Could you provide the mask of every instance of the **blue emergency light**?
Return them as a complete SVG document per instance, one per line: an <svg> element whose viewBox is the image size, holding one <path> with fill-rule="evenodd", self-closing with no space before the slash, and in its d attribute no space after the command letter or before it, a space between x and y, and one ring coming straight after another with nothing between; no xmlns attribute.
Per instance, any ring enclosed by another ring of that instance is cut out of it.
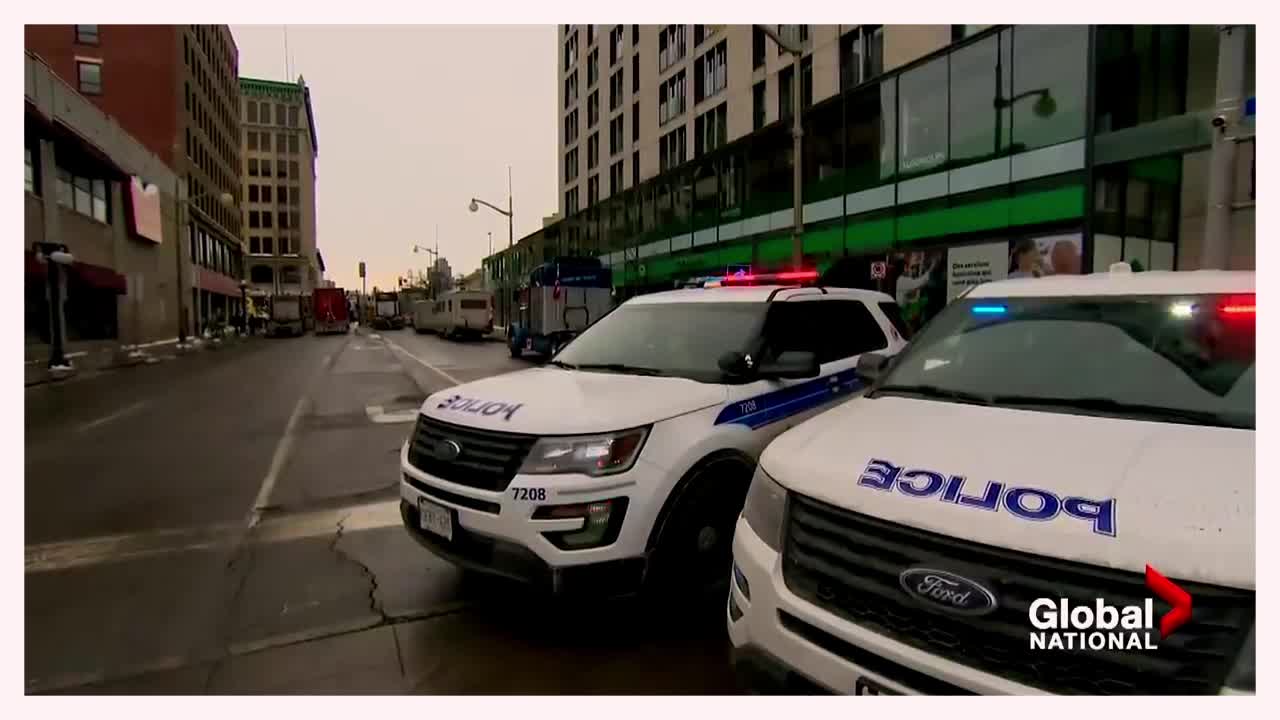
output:
<svg viewBox="0 0 1280 720"><path fill-rule="evenodd" d="M983 305L974 305L971 309L971 313L979 315L1000 315L1007 312L1007 307L1003 305L993 304L987 304Z"/></svg>

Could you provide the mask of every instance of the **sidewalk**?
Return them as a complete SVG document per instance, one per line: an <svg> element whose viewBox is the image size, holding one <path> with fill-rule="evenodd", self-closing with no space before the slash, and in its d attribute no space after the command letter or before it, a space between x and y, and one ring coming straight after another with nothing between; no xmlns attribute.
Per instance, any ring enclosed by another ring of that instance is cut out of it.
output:
<svg viewBox="0 0 1280 720"><path fill-rule="evenodd" d="M188 338L187 345L180 345L176 338L135 345L117 343L112 341L96 341L70 344L66 349L65 355L70 365L71 370L50 370L48 363L50 346L45 344L28 344L25 349L24 366L24 385L28 387L143 364L150 364L173 359L179 355L206 350L214 350L248 341L258 336L246 337L232 335L221 338Z"/></svg>

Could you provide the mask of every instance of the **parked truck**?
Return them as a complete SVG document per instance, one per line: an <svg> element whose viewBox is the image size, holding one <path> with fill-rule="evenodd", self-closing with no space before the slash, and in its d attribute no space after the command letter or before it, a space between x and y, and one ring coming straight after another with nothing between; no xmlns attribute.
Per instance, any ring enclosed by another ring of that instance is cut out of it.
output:
<svg viewBox="0 0 1280 720"><path fill-rule="evenodd" d="M345 291L340 288L316 288L312 294L313 304L314 330L317 335L331 333L348 333L350 328L350 319Z"/></svg>
<svg viewBox="0 0 1280 720"><path fill-rule="evenodd" d="M526 351L550 358L575 336L612 309L611 271L594 258L557 258L535 268L524 285L518 291L518 314L508 331L508 343L511 356L517 358Z"/></svg>
<svg viewBox="0 0 1280 720"><path fill-rule="evenodd" d="M302 296L295 294L279 294L272 296L270 313L267 330L268 336L300 336L304 334L303 310L303 301Z"/></svg>
<svg viewBox="0 0 1280 720"><path fill-rule="evenodd" d="M374 317L372 323L373 328L384 330L398 330L403 328L403 319L400 313L398 295L394 292L376 292L374 296Z"/></svg>

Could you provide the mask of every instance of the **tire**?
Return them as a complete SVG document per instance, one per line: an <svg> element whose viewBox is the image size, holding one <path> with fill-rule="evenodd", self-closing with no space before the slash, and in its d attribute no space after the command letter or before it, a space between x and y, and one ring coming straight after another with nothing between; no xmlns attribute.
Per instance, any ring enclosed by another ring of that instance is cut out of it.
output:
<svg viewBox="0 0 1280 720"><path fill-rule="evenodd" d="M510 356L514 359L520 359L522 355L522 350L521 346L509 344Z"/></svg>
<svg viewBox="0 0 1280 720"><path fill-rule="evenodd" d="M726 455L713 458L694 468L677 487L669 509L660 517L647 580L651 590L658 594L687 597L691 592L716 602L723 601L731 569L733 532L744 504L753 469L737 457Z"/></svg>

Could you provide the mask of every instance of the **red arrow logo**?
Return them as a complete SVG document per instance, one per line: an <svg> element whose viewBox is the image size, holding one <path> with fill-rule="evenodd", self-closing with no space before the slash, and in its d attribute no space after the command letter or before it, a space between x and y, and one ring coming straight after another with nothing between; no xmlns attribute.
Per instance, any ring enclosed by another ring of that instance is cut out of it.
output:
<svg viewBox="0 0 1280 720"><path fill-rule="evenodd" d="M1191 616L1192 603L1191 596L1184 590L1164 576L1151 566L1146 565L1146 584L1153 593L1171 605L1172 609L1160 618L1160 630L1162 639L1166 638L1175 630L1187 622Z"/></svg>

